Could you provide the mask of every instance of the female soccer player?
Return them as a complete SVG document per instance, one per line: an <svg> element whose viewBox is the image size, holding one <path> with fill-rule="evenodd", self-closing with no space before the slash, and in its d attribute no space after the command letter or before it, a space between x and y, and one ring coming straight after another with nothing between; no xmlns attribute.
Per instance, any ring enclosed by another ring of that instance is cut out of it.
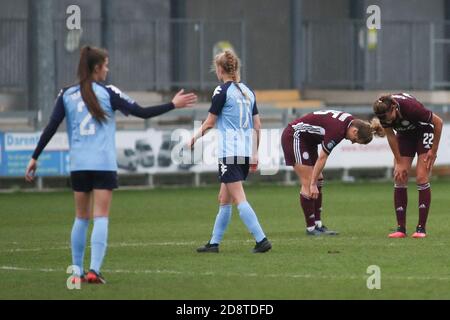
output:
<svg viewBox="0 0 450 320"><path fill-rule="evenodd" d="M378 121L368 122L354 118L351 114L333 110L313 112L291 122L284 130L282 136L282 143L286 164L293 167L301 183L300 204L304 213L307 228L306 233L313 236L326 235L337 235L336 231L328 230L322 223L321 217L322 203L322 190L323 180L322 171L331 152L343 139L349 139L352 143L367 144L373 139L373 133L383 137L383 129ZM321 143L322 150L318 156L317 147Z"/></svg>
<svg viewBox="0 0 450 320"><path fill-rule="evenodd" d="M384 128L391 149L394 155L394 203L398 226L397 231L387 235L391 238L406 238L406 218L408 173L417 152L418 158L416 168L416 181L419 194L419 219L416 232L412 234L412 238L426 238L426 225L431 199L431 192L429 180L429 176L436 158L443 125L442 119L427 109L414 97L405 93L381 96L373 105L373 110Z"/></svg>
<svg viewBox="0 0 450 320"><path fill-rule="evenodd" d="M26 169L26 180L32 182L37 168L37 159L56 131L61 122L66 118L67 132L69 137L71 182L74 193L76 217L72 228L71 237L72 260L76 270L74 274L73 282L106 283L100 272L107 246L108 220L112 195L112 190L118 188L115 137L115 111L119 109L125 116L130 114L142 118L150 118L164 113L176 108L181 108L191 106L196 102L196 96L192 93L184 94L182 90L178 92L170 103L152 107L143 108L136 103L114 86L106 86L100 83L106 80L108 70L108 55L105 50L88 46L82 47L78 68L79 84L62 89L57 98L49 123L43 132ZM85 277L83 269L84 254L88 227L91 216L93 216L94 224L91 239L91 259L90 270Z"/></svg>
<svg viewBox="0 0 450 320"><path fill-rule="evenodd" d="M262 229L254 211L248 202L243 188L242 181L246 180L250 166L255 172L257 163L257 154L261 124L258 112L254 93L244 84L240 82L240 60L233 51L227 50L215 57L214 62L217 78L224 83L214 90L212 101L208 116L197 133L192 137L191 148L197 139L204 135L207 130L217 125L219 132L219 177L221 184L219 195L219 211L216 218L211 239L206 245L198 248L196 252L219 252L219 245L230 220L232 212L232 203L236 204L242 220L257 242L252 253L262 253L271 249L271 245ZM252 141L254 130L256 141ZM251 146L256 143L256 147Z"/></svg>

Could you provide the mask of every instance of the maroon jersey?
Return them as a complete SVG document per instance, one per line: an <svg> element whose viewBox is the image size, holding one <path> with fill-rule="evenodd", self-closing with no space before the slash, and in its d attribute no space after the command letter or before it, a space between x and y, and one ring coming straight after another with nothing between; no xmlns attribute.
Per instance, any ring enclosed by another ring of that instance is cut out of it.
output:
<svg viewBox="0 0 450 320"><path fill-rule="evenodd" d="M322 111L317 111L306 115L288 124L294 129L295 134L301 134L303 140L316 145L321 144L325 153L330 154L333 149L341 140L345 138L347 129L350 125L354 118L351 114L340 111L330 110L326 110Z"/></svg>
<svg viewBox="0 0 450 320"><path fill-rule="evenodd" d="M432 120L433 113L429 110L424 107L417 99L410 95L406 93L398 93L391 96L399 103L398 109L400 117L397 116L396 120L392 124L388 124L381 122L383 127L387 128L389 127L400 133L402 132L407 133L417 130L425 126L429 126Z"/></svg>

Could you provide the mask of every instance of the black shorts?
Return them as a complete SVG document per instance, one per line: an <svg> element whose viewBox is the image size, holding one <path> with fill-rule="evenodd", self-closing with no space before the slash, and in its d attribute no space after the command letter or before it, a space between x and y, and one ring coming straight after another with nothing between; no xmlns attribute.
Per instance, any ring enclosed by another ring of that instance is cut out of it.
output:
<svg viewBox="0 0 450 320"><path fill-rule="evenodd" d="M77 192L89 192L95 189L101 189L112 190L118 188L117 171L71 171L71 179L72 189Z"/></svg>
<svg viewBox="0 0 450 320"><path fill-rule="evenodd" d="M229 157L227 158L223 158L219 160L218 170L219 178L220 182L225 183L231 183L239 181L245 181L247 177L249 172L250 162L250 157Z"/></svg>

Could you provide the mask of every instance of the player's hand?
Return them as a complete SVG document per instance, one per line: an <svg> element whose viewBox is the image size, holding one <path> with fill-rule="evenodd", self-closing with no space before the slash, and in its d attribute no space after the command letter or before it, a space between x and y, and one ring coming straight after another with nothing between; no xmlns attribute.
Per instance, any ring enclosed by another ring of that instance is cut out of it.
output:
<svg viewBox="0 0 450 320"><path fill-rule="evenodd" d="M318 184L313 184L311 185L310 186L310 197L313 199L317 199L319 195L319 191L317 185Z"/></svg>
<svg viewBox="0 0 450 320"><path fill-rule="evenodd" d="M426 167L428 171L429 170L432 168L437 157L437 155L433 150L429 150L427 153L425 158L424 161L426 163Z"/></svg>
<svg viewBox="0 0 450 320"><path fill-rule="evenodd" d="M255 173L256 172L258 168L258 164L259 160L258 155L253 155L250 162L250 171L251 173Z"/></svg>
<svg viewBox="0 0 450 320"><path fill-rule="evenodd" d="M179 108L192 107L197 101L197 96L193 93L184 93L184 89L181 89L174 97L172 100L173 105L174 103L175 108Z"/></svg>
<svg viewBox="0 0 450 320"><path fill-rule="evenodd" d="M404 184L407 183L408 175L407 169L402 166L398 165L396 165L394 169L394 181L400 183Z"/></svg>
<svg viewBox="0 0 450 320"><path fill-rule="evenodd" d="M26 169L25 177L26 181L31 182L34 180L35 173L37 168L37 162L36 160L32 158L29 162Z"/></svg>

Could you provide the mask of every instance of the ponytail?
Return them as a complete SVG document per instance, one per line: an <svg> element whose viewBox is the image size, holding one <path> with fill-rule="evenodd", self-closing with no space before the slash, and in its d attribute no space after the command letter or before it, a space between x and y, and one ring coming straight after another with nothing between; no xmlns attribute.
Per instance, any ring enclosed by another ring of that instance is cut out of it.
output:
<svg viewBox="0 0 450 320"><path fill-rule="evenodd" d="M370 122L359 119L354 119L351 123L351 127L354 127L358 129L357 136L358 143L363 144L367 144L371 142L374 134L380 137L384 137L385 133L383 127L378 119L372 119Z"/></svg>
<svg viewBox="0 0 450 320"><path fill-rule="evenodd" d="M92 88L92 81L93 83L92 74L96 66L104 64L108 54L105 50L88 46L84 46L81 50L77 74L79 81L82 100L83 100L89 112L96 121L101 122L106 121L106 113L101 107L95 94Z"/></svg>
<svg viewBox="0 0 450 320"><path fill-rule="evenodd" d="M250 103L250 97L243 91L239 85L240 79L240 60L234 51L230 50L226 50L215 57L215 64L221 67L225 72L231 76L233 83L237 88L245 99Z"/></svg>
<svg viewBox="0 0 450 320"><path fill-rule="evenodd" d="M379 137L384 137L386 134L383 127L382 126L380 120L377 118L373 118L370 122L370 126L374 134Z"/></svg>

